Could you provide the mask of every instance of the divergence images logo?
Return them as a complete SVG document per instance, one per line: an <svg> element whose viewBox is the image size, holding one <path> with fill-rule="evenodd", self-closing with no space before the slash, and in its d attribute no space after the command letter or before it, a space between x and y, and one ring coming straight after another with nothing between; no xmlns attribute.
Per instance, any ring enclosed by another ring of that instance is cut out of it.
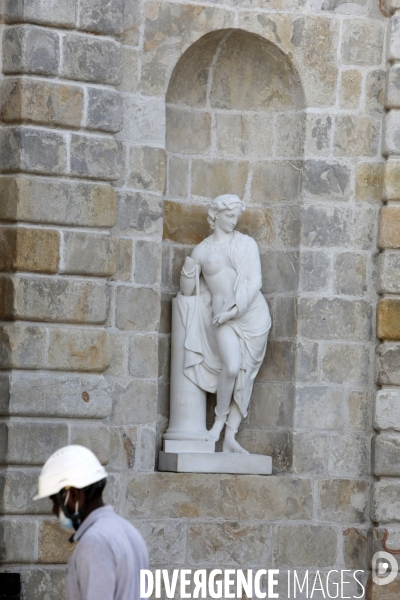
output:
<svg viewBox="0 0 400 600"><path fill-rule="evenodd" d="M394 556L388 553L383 551L379 551L373 555L372 562L372 576L374 583L381 586L383 585L387 585L392 582L396 578L398 571L398 566L397 561Z"/></svg>

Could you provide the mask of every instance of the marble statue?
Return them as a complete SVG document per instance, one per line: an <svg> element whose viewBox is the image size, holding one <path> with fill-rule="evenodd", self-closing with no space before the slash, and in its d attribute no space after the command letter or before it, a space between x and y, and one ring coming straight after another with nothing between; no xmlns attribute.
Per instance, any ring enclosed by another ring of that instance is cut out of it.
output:
<svg viewBox="0 0 400 600"><path fill-rule="evenodd" d="M184 376L201 390L216 393L217 399L214 423L211 430L203 432L206 441L216 443L225 426L223 453L249 454L235 439L241 421L246 416L255 378L264 359L271 322L268 306L261 292L262 281L259 251L255 239L234 230L245 205L238 196L227 194L218 197L212 202L208 212L208 221L212 230L212 234L194 248L191 257L187 257L182 268L180 283L181 292L176 299L184 330L180 337L184 347L182 358ZM187 301L192 296L195 301Z"/></svg>

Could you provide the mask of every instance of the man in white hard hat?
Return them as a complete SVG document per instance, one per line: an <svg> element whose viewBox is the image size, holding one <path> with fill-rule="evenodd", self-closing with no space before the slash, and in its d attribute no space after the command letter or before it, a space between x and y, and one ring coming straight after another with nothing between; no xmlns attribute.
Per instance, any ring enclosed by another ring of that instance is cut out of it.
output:
<svg viewBox="0 0 400 600"><path fill-rule="evenodd" d="M140 569L148 569L148 555L146 546L140 534L132 524L115 514L111 506L105 506L102 497L102 492L105 486L107 474L95 455L88 449L82 446L70 445L55 452L46 462L39 477L39 490L34 500L49 497L53 503L53 513L58 516L60 527L64 529L75 529L76 533L69 539L78 543L68 563L67 574L67 596L69 600L140 600Z"/></svg>

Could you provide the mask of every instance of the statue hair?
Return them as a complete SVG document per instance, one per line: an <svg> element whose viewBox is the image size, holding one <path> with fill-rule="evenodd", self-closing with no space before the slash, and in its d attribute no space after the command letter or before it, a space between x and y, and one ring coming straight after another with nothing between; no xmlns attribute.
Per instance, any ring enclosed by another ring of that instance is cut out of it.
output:
<svg viewBox="0 0 400 600"><path fill-rule="evenodd" d="M211 228L214 229L215 225L215 220L218 213L219 212L224 210L233 208L235 206L239 205L242 212L245 210L245 205L243 201L236 195L230 194L225 194L217 197L213 200L208 211L208 215L207 220Z"/></svg>

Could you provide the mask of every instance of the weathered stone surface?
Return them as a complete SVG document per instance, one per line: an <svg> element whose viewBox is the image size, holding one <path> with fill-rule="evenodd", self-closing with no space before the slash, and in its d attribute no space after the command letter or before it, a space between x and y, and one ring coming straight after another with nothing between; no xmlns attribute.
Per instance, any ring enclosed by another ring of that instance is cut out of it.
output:
<svg viewBox="0 0 400 600"><path fill-rule="evenodd" d="M143 147L132 147L130 154L129 186L141 190L164 192L166 175L166 160L165 151L159 148Z"/></svg>
<svg viewBox="0 0 400 600"><path fill-rule="evenodd" d="M379 126L378 122L367 116L360 117L345 115L336 117L336 130L334 140L334 154L337 156L374 156L378 153L379 135Z"/></svg>
<svg viewBox="0 0 400 600"><path fill-rule="evenodd" d="M325 345L322 351L322 380L327 383L354 383L360 385L366 383L369 364L369 351L368 347L357 345L336 344L332 345Z"/></svg>
<svg viewBox="0 0 400 600"><path fill-rule="evenodd" d="M2 499L0 503L2 514L49 514L51 511L52 503L48 498L37 501L31 500L37 492L38 480L40 469L32 468L25 470L13 468L5 470L0 477L4 479L1 484L3 491Z"/></svg>
<svg viewBox="0 0 400 600"><path fill-rule="evenodd" d="M106 464L109 462L111 453L111 437L109 428L99 423L87 424L75 420L70 425L70 444L84 445L94 452L102 464Z"/></svg>
<svg viewBox="0 0 400 600"><path fill-rule="evenodd" d="M357 165L356 174L356 180L355 199L361 201L380 201L382 197L382 179L383 163L362 163Z"/></svg>
<svg viewBox="0 0 400 600"><path fill-rule="evenodd" d="M276 153L278 157L301 157L304 149L305 125L305 115L301 113L296 113L292 114L288 113L277 117L276 124L278 135L277 133L276 146ZM269 135L266 131L264 135Z"/></svg>
<svg viewBox="0 0 400 600"><path fill-rule="evenodd" d="M336 561L337 551L337 532L334 527L307 525L279 525L275 531L274 540L274 555L275 565L279 567L329 567L334 565Z"/></svg>
<svg viewBox="0 0 400 600"><path fill-rule="evenodd" d="M79 4L79 28L88 31L101 34L121 34L124 29L124 4L123 0L110 0L105 3L100 0L81 0Z"/></svg>
<svg viewBox="0 0 400 600"><path fill-rule="evenodd" d="M112 90L97 88L88 88L88 99L86 125L87 129L96 129L111 132L117 132L121 130L123 118L123 108L122 97L120 93Z"/></svg>
<svg viewBox="0 0 400 600"><path fill-rule="evenodd" d="M344 27L342 45L342 58L343 64L349 65L370 66L381 63L383 44L383 28L379 21L372 19L361 19L353 18L344 21Z"/></svg>
<svg viewBox="0 0 400 600"><path fill-rule="evenodd" d="M19 121L69 127L80 127L83 114L83 89L76 86L19 78L17 79L8 79L3 82L0 89L1 98L0 103L0 120L6 122L15 122Z"/></svg>
<svg viewBox="0 0 400 600"><path fill-rule="evenodd" d="M38 279L27 276L16 276L14 280L14 314L16 318L38 321L80 323L102 323L106 320L108 309L108 295L105 283L80 280L70 280L66 278L55 278L43 277Z"/></svg>
<svg viewBox="0 0 400 600"><path fill-rule="evenodd" d="M327 285L330 273L330 259L328 255L321 251L311 252L307 251L301 253L300 260L300 276L299 280L300 284L300 289L303 291L319 291L324 289Z"/></svg>
<svg viewBox="0 0 400 600"><path fill-rule="evenodd" d="M390 430L400 431L400 392L396 389L383 389L376 391L375 403L374 424L374 428L378 430Z"/></svg>
<svg viewBox="0 0 400 600"><path fill-rule="evenodd" d="M50 30L36 27L24 26L16 26L5 31L3 38L3 70L4 74L21 73L37 74L49 76L57 75L60 55L59 40L59 34Z"/></svg>
<svg viewBox="0 0 400 600"><path fill-rule="evenodd" d="M296 428L316 430L321 429L328 430L334 430L341 429L343 418L343 399L341 390L327 387L319 387L305 387L297 389L296 399L295 416L294 420Z"/></svg>
<svg viewBox="0 0 400 600"><path fill-rule="evenodd" d="M382 187L383 199L388 200L393 200L400 199L400 161L396 160L390 157L384 164L383 183Z"/></svg>
<svg viewBox="0 0 400 600"><path fill-rule="evenodd" d="M167 186L169 195L175 198L186 198L188 194L188 185L189 163L188 159L174 156L170 156L168 159L168 163Z"/></svg>
<svg viewBox="0 0 400 600"><path fill-rule="evenodd" d="M293 450L292 447L292 437L291 432L286 430L268 431L264 429L256 428L243 427L237 435L238 442L251 454L258 454L272 456L273 471L277 473L285 473L291 471ZM212 419L209 426L211 426L214 419Z"/></svg>
<svg viewBox="0 0 400 600"><path fill-rule="evenodd" d="M389 298L385 298L378 301L377 312L377 337L386 340L400 340L400 299Z"/></svg>
<svg viewBox="0 0 400 600"><path fill-rule="evenodd" d="M138 521L136 525L147 545L149 552L151 568L165 568L166 564L182 565L185 561L185 545L181 543L186 536L186 529L184 523L162 520L160 521Z"/></svg>
<svg viewBox="0 0 400 600"><path fill-rule="evenodd" d="M340 479L332 479L318 482L319 510L319 518L326 521L358 523L364 523L368 521L367 509L368 505L369 487L367 481L356 481Z"/></svg>
<svg viewBox="0 0 400 600"><path fill-rule="evenodd" d="M249 410L250 412L249 421L252 427L265 427L271 429L278 427L290 427L293 423L294 395L293 385L289 383L282 383L262 381L255 383Z"/></svg>
<svg viewBox="0 0 400 600"><path fill-rule="evenodd" d="M120 173L122 165L121 148L119 144L111 137L102 137L86 136L78 134L71 134L71 174L80 177L86 177L95 179L112 180L116 180L120 177Z"/></svg>
<svg viewBox="0 0 400 600"><path fill-rule="evenodd" d="M148 146L161 148L165 148L166 126L166 111L164 98L141 97L129 95L124 95L124 113L123 128L117 137L130 145L132 143L136 146Z"/></svg>
<svg viewBox="0 0 400 600"><path fill-rule="evenodd" d="M201 159L194 159L192 165L192 193L197 196L212 199L222 194L231 193L233 189L238 196L243 197L248 174L248 163L244 161L240 162L224 160L216 160L208 161Z"/></svg>
<svg viewBox="0 0 400 600"><path fill-rule="evenodd" d="M47 229L43 230L39 229L31 229L23 227L10 229L6 228L0 230L0 270L4 271L13 270L53 273L57 272L59 257L59 250L60 236L58 231Z"/></svg>
<svg viewBox="0 0 400 600"><path fill-rule="evenodd" d="M347 401L347 406L348 426L353 429L362 430L370 430L372 425L372 401L371 394L366 391L353 391L348 394Z"/></svg>
<svg viewBox="0 0 400 600"><path fill-rule="evenodd" d="M63 37L63 59L62 74L64 78L116 85L121 84L122 74L122 50L119 44L113 41L104 39L100 40L93 36L85 36L69 33Z"/></svg>
<svg viewBox="0 0 400 600"><path fill-rule="evenodd" d="M400 152L400 110L396 109L392 109L385 115L384 120L383 145L382 153L385 155L398 155Z"/></svg>
<svg viewBox="0 0 400 600"><path fill-rule="evenodd" d="M166 147L167 151L185 154L205 154L210 149L211 139L211 117L210 113L204 112L193 112L174 107L167 107L166 112Z"/></svg>
<svg viewBox="0 0 400 600"><path fill-rule="evenodd" d="M350 235L349 229L350 213L345 209L337 207L328 206L324 207L316 206L307 206L302 211L302 244L309 247L323 247L340 246L344 245L348 242Z"/></svg>
<svg viewBox="0 0 400 600"><path fill-rule="evenodd" d="M342 73L340 87L340 107L343 109L357 109L359 105L361 90L361 85L362 79L361 72L356 70L347 70Z"/></svg>
<svg viewBox="0 0 400 600"><path fill-rule="evenodd" d="M400 15L395 14L391 18L389 24L388 49L388 53L387 60L400 60L400 42L399 38L400 26Z"/></svg>
<svg viewBox="0 0 400 600"><path fill-rule="evenodd" d="M152 194L128 192L118 192L118 216L116 230L123 232L129 231L131 234L137 232L144 232L157 235L161 234L162 230L163 203L160 197Z"/></svg>
<svg viewBox="0 0 400 600"><path fill-rule="evenodd" d="M109 429L111 437L111 451L109 465L109 469L113 469L121 470L137 468L138 461L137 456L137 447L138 443L137 436L137 427L123 426L125 427L110 427ZM125 493L125 484L123 488L123 493ZM125 503L124 505L124 513L125 511Z"/></svg>
<svg viewBox="0 0 400 600"><path fill-rule="evenodd" d="M61 272L72 274L91 275L103 277L109 276L115 273L116 267L116 242L114 238L106 235L90 234L86 233L64 232L64 260Z"/></svg>
<svg viewBox="0 0 400 600"><path fill-rule="evenodd" d="M400 473L399 463L400 451L400 438L399 434L392 433L381 433L380 435L374 436L372 445L373 461L374 474L380 477L384 476L393 477L399 477Z"/></svg>
<svg viewBox="0 0 400 600"><path fill-rule="evenodd" d="M348 200L350 181L350 173L349 168L345 165L318 160L316 161L306 161L304 171L304 187L305 197L313 199L344 200Z"/></svg>
<svg viewBox="0 0 400 600"><path fill-rule="evenodd" d="M94 418L101 419L106 417L110 414L112 407L112 400L105 381L103 377L94 375L54 374L36 374L19 372L14 372L11 377L10 388L10 406L9 411L11 415L20 416L36 416L82 418Z"/></svg>
<svg viewBox="0 0 400 600"><path fill-rule="evenodd" d="M70 535L67 531L62 531L58 526L57 522L53 519L49 520L40 521L38 537L38 558L37 562L42 563L67 563L74 549L74 545L68 542Z"/></svg>
<svg viewBox="0 0 400 600"><path fill-rule="evenodd" d="M354 433L332 436L328 464L329 474L334 476L351 478L355 477L366 476L370 473L370 438L364 432L358 433Z"/></svg>
<svg viewBox="0 0 400 600"><path fill-rule="evenodd" d="M156 461L156 432L155 427L148 427L140 427L139 466L139 471L149 471L154 472Z"/></svg>
<svg viewBox="0 0 400 600"><path fill-rule="evenodd" d="M244 114L216 113L216 130L217 150L227 155L242 157L258 156L262 157L271 156L274 141L273 122L269 114L257 113L259 114ZM290 155L295 154L292 151Z"/></svg>
<svg viewBox="0 0 400 600"><path fill-rule="evenodd" d="M149 285L159 283L161 275L161 250L160 243L143 240L138 240L135 245L135 267L134 278L136 283Z"/></svg>
<svg viewBox="0 0 400 600"><path fill-rule="evenodd" d="M66 600L65 567L57 568L52 567L51 569L41 568L24 569L23 573L21 575L26 600L47 600L53 593L58 600Z"/></svg>
<svg viewBox="0 0 400 600"><path fill-rule="evenodd" d="M383 479L374 483L372 488L373 492L372 496L371 515L371 519L381 524L400 521L400 484L398 479L392 479Z"/></svg>
<svg viewBox="0 0 400 600"><path fill-rule="evenodd" d="M291 338L295 336L297 332L297 298L289 297L276 298L275 304L275 308L273 336L279 338Z"/></svg>
<svg viewBox="0 0 400 600"><path fill-rule="evenodd" d="M62 134L50 131L28 128L13 128L11 129L3 129L0 133L0 172L13 172L17 171L30 172L41 174L58 174L66 172L66 143L65 138Z"/></svg>
<svg viewBox="0 0 400 600"><path fill-rule="evenodd" d="M5 451L0 457L1 464L28 465L38 465L42 466L49 456L59 448L69 443L68 436L68 424L65 422L46 422L36 420L32 421L10 421L3 424L5 429L6 436Z"/></svg>
<svg viewBox="0 0 400 600"><path fill-rule="evenodd" d="M325 456L327 449L327 438L326 434L317 434L314 432L306 432L302 433L293 433L293 470L295 474L302 476L306 475L317 476L323 475L326 471L326 463Z"/></svg>
<svg viewBox="0 0 400 600"><path fill-rule="evenodd" d="M93 329L73 328L63 329L56 327L50 329L49 336L48 363L50 369L65 370L88 372L104 372L109 365L111 360L111 350L107 331Z"/></svg>
<svg viewBox="0 0 400 600"><path fill-rule="evenodd" d="M60 26L62 27L73 28L75 24L76 14L76 3L69 0L59 0L55 6L51 0L38 0L30 1L24 0L20 1L10 0L6 0L5 7L5 22L10 23L25 21L25 22Z"/></svg>
<svg viewBox="0 0 400 600"><path fill-rule="evenodd" d="M400 207L396 206L385 206L381 209L380 216L380 222L378 243L381 248L400 248Z"/></svg>
<svg viewBox="0 0 400 600"><path fill-rule="evenodd" d="M296 292L298 284L298 253L293 252L271 251L261 253L261 261L263 284L262 292L267 294L289 292Z"/></svg>
<svg viewBox="0 0 400 600"><path fill-rule="evenodd" d="M343 554L344 564L346 569L356 570L360 569L366 571L369 569L367 550L368 550L367 537L367 532L356 528L348 528L343 531Z"/></svg>
<svg viewBox="0 0 400 600"><path fill-rule="evenodd" d="M259 372L259 380L278 381L290 381L293 379L295 368L294 353L295 355L295 346L293 342L289 341L275 341L271 340L268 345L265 359L264 360Z"/></svg>
<svg viewBox="0 0 400 600"><path fill-rule="evenodd" d="M153 331L157 330L160 316L160 296L159 291L147 288L132 288L120 286L117 291L117 298L116 321L118 328L126 330Z"/></svg>
<svg viewBox="0 0 400 600"><path fill-rule="evenodd" d="M17 178L0 178L0 193L4 201L0 206L0 218L9 221L22 221L98 227L105 227L114 226L116 219L116 204L115 193L110 185L98 183L81 183L39 178Z"/></svg>
<svg viewBox="0 0 400 600"><path fill-rule="evenodd" d="M146 475L138 475L131 477L128 487L128 514L130 518L145 517L150 514L155 518L180 518L184 517L193 518L258 519L269 521L284 519L309 519L312 513L312 496L310 480L288 477L267 477L249 475L245 476L157 473L153 473ZM202 494L197 493L201 486Z"/></svg>
<svg viewBox="0 0 400 600"><path fill-rule="evenodd" d="M5 277L3 275L0 279L0 318L9 320L13 319L14 313L14 281L9 277Z"/></svg>
<svg viewBox="0 0 400 600"><path fill-rule="evenodd" d="M167 201L164 201L164 208L163 239L167 239L182 244L188 244L192 245L200 243L210 232L209 224L207 222L207 207L200 205L190 205Z"/></svg>
<svg viewBox="0 0 400 600"><path fill-rule="evenodd" d="M296 366L297 372L297 380L301 383L312 383L316 381L318 377L318 344L302 341L298 346L297 362Z"/></svg>
<svg viewBox="0 0 400 600"><path fill-rule="evenodd" d="M391 108L400 108L400 70L398 65L392 65L388 72L388 79L386 88L386 92L385 107L390 109Z"/></svg>
<svg viewBox="0 0 400 600"><path fill-rule="evenodd" d="M122 424L126 425L151 423L155 422L157 415L156 413L157 409L156 404L157 386L154 381L132 380L132 378L126 381L120 380L112 386L110 393L114 401L112 413L109 420L113 424Z"/></svg>
<svg viewBox="0 0 400 600"><path fill-rule="evenodd" d="M129 373L135 377L144 378L156 378L158 370L158 341L156 335L135 335L130 338L129 353Z"/></svg>
<svg viewBox="0 0 400 600"><path fill-rule="evenodd" d="M0 555L3 563L30 563L35 561L35 550L36 524L34 520L25 518L11 519L6 519L2 518L0 522ZM18 544L14 543L16 539L19 540Z"/></svg>
<svg viewBox="0 0 400 600"><path fill-rule="evenodd" d="M251 186L251 194L253 201L261 203L269 203L284 200L296 200L299 196L301 188L301 162L291 161L289 163L276 161L278 162L265 162L259 163L253 166L253 176Z"/></svg>
<svg viewBox="0 0 400 600"><path fill-rule="evenodd" d="M320 299L304 298L299 299L299 330L301 335L310 339L339 340L357 341L357 342L370 340L372 333L371 329L372 307L367 301L361 300L354 301L337 298L332 299L322 298Z"/></svg>
<svg viewBox="0 0 400 600"><path fill-rule="evenodd" d="M378 346L377 354L378 378L378 382L385 385L400 385L400 374L398 368L400 357L400 345L395 343L383 343Z"/></svg>
<svg viewBox="0 0 400 600"><path fill-rule="evenodd" d="M137 91L138 83L138 51L134 48L123 47L123 62L122 77L120 85L118 87L118 91L123 92L127 92L134 93ZM128 4L134 4L133 2Z"/></svg>
<svg viewBox="0 0 400 600"><path fill-rule="evenodd" d="M370 72L367 76L366 83L366 93L365 106L368 111L380 116L384 111L384 103L386 84L386 71L382 69Z"/></svg>
<svg viewBox="0 0 400 600"><path fill-rule="evenodd" d="M114 275L111 279L115 281L121 281L128 282L131 280L132 272L132 265L133 253L132 240L123 238L119 239L116 239L116 267Z"/></svg>
<svg viewBox="0 0 400 600"><path fill-rule="evenodd" d="M318 115L308 114L306 117L306 129L305 148L307 153L310 154L320 156L325 156L329 154L332 134L332 117L329 115Z"/></svg>
<svg viewBox="0 0 400 600"><path fill-rule="evenodd" d="M0 327L0 360L1 368L32 368L30 369L44 368L44 364L46 348L46 330L43 326L27 325L19 323L4 325Z"/></svg>
<svg viewBox="0 0 400 600"><path fill-rule="evenodd" d="M335 262L335 292L340 295L363 295L367 289L366 270L366 260L364 256L355 254L349 252L337 255Z"/></svg>

